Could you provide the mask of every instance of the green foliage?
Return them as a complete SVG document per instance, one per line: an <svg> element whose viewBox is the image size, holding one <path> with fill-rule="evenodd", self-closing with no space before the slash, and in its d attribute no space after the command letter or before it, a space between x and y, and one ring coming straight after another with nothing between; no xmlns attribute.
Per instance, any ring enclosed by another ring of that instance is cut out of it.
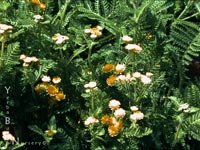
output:
<svg viewBox="0 0 200 150"><path fill-rule="evenodd" d="M3 137L0 141L0 149L42 149L59 150L70 149L74 150L83 149L99 150L114 149L134 150L145 149L183 149L192 150L199 149L200 136L200 101L199 67L200 39L199 21L200 17L200 3L192 0L160 0L77 0L42 0L38 1L24 0L1 0L0 10L0 100L1 131L9 130L12 135L21 141L13 145ZM39 145L28 145L27 142L31 140L45 144ZM5 125L4 117L9 117L11 122ZM127 36L133 39L126 41ZM4 29L1 25L5 25L8 29ZM116 100L114 105L111 100ZM129 49L129 45L135 47Z"/></svg>

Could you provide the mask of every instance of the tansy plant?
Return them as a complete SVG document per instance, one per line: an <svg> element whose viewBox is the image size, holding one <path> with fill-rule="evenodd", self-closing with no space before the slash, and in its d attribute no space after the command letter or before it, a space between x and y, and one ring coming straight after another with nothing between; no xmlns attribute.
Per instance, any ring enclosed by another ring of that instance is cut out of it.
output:
<svg viewBox="0 0 200 150"><path fill-rule="evenodd" d="M103 150L107 149L112 150L118 149L131 150L173 149L194 150L199 149L200 133L200 101L200 85L199 79L200 71L199 67L200 39L199 21L200 17L200 2L192 0L136 0L45 0L0 0L0 7L0 122L0 127L2 134L0 141L0 149L23 149L76 150Z"/></svg>

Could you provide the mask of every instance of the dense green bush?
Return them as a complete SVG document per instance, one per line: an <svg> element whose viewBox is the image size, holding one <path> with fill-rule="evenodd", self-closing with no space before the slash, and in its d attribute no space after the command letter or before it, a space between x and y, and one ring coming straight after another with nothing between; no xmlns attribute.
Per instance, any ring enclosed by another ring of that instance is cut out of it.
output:
<svg viewBox="0 0 200 150"><path fill-rule="evenodd" d="M1 0L0 9L0 114L2 137L0 141L1 149L19 149L82 150L86 149L97 150L122 150L139 150L166 149L195 150L200 148L200 86L199 82L200 68L200 2L192 0L70 0Z"/></svg>

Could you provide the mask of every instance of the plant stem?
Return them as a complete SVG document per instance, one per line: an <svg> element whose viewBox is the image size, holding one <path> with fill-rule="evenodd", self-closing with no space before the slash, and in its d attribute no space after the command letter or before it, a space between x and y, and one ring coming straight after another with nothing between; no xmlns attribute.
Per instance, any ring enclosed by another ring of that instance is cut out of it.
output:
<svg viewBox="0 0 200 150"><path fill-rule="evenodd" d="M93 90L92 92L91 105L92 112L94 109L94 101Z"/></svg>
<svg viewBox="0 0 200 150"><path fill-rule="evenodd" d="M92 65L91 62L91 58L92 50L92 46L89 46L88 55L88 59L87 57L88 61L90 67L90 69Z"/></svg>
<svg viewBox="0 0 200 150"><path fill-rule="evenodd" d="M184 9L178 17L178 19L182 19L180 18L185 15L185 14L192 4L193 2L190 0L189 0L187 4Z"/></svg>
<svg viewBox="0 0 200 150"><path fill-rule="evenodd" d="M4 55L5 42L3 41L1 45L1 50L0 63L0 68L4 67L3 66L4 61L3 63L4 59L4 57L3 59Z"/></svg>
<svg viewBox="0 0 200 150"><path fill-rule="evenodd" d="M61 49L59 50L60 52L60 56L63 61L64 56L63 58L63 53Z"/></svg>
<svg viewBox="0 0 200 150"><path fill-rule="evenodd" d="M174 148L178 140L179 133L181 128L181 124L183 123L180 122L177 128L177 130L175 134L174 139L172 143L172 147Z"/></svg>

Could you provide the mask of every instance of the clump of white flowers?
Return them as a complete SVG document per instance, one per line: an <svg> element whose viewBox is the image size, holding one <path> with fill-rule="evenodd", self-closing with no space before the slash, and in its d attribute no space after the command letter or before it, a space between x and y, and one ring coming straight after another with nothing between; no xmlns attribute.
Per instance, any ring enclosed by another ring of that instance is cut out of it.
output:
<svg viewBox="0 0 200 150"><path fill-rule="evenodd" d="M86 91L87 93L91 91L92 90L97 90L97 83L93 81L92 81L84 85L85 89L86 87Z"/></svg>
<svg viewBox="0 0 200 150"><path fill-rule="evenodd" d="M28 65L33 62L37 62L40 60L34 56L30 57L27 56L23 54L20 55L20 60L23 60L24 63L23 64L24 67L30 66Z"/></svg>
<svg viewBox="0 0 200 150"><path fill-rule="evenodd" d="M102 35L102 29L104 29L100 26L95 26L97 27L85 29L84 31L86 34L90 34L90 36L93 40L94 39Z"/></svg>
<svg viewBox="0 0 200 150"><path fill-rule="evenodd" d="M56 44L61 44L67 40L69 40L69 37L64 35L59 34L61 33L57 33L53 35L55 36L52 37L53 42L54 40Z"/></svg>
<svg viewBox="0 0 200 150"><path fill-rule="evenodd" d="M85 125L87 126L92 124L99 123L99 120L91 116L87 118L84 122Z"/></svg>
<svg viewBox="0 0 200 150"><path fill-rule="evenodd" d="M111 110L115 110L119 108L121 104L118 100L113 99L111 100L110 100L108 105Z"/></svg>

